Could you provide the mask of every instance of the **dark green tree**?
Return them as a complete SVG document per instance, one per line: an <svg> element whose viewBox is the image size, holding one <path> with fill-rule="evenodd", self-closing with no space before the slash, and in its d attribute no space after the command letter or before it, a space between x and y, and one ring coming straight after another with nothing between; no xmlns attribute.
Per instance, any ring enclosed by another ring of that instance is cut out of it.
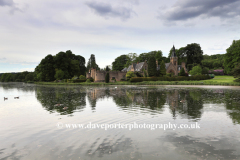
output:
<svg viewBox="0 0 240 160"><path fill-rule="evenodd" d="M201 66L201 62L203 59L203 51L201 49L200 45L196 43L191 43L193 44L189 44L185 47L184 48L185 51L182 56L185 57L186 57L186 65L191 64L195 64L193 63L200 64Z"/></svg>
<svg viewBox="0 0 240 160"><path fill-rule="evenodd" d="M224 57L224 69L227 74L230 74L233 68L235 68L240 61L240 40L234 40L229 48L226 50L227 52Z"/></svg>
<svg viewBox="0 0 240 160"><path fill-rule="evenodd" d="M118 57L117 57L113 63L112 61L112 70L117 71L122 71L120 70L124 69L125 64L129 61L129 57L126 55L122 55Z"/></svg>
<svg viewBox="0 0 240 160"><path fill-rule="evenodd" d="M108 71L105 77L105 83L109 83L109 74Z"/></svg>
<svg viewBox="0 0 240 160"><path fill-rule="evenodd" d="M202 74L209 74L209 69L207 67L203 67L202 72Z"/></svg>
<svg viewBox="0 0 240 160"><path fill-rule="evenodd" d="M64 72L61 70L57 70L55 76L54 76L56 80L60 80L63 79L64 76Z"/></svg>
<svg viewBox="0 0 240 160"><path fill-rule="evenodd" d="M53 81L54 79L55 70L54 67L54 61L53 56L49 54L45 58L41 60L40 64L37 66L35 70L38 75L39 73L39 77L40 81Z"/></svg>
<svg viewBox="0 0 240 160"><path fill-rule="evenodd" d="M106 66L106 71L108 72L110 70L108 66Z"/></svg>
<svg viewBox="0 0 240 160"><path fill-rule="evenodd" d="M95 70L100 70L100 69L96 62L95 55L93 54L92 53L87 64L87 71L88 71L92 68L97 69Z"/></svg>
<svg viewBox="0 0 240 160"><path fill-rule="evenodd" d="M184 68L181 68L179 75L181 76L185 76L185 72Z"/></svg>
<svg viewBox="0 0 240 160"><path fill-rule="evenodd" d="M148 65L148 73L149 77L157 76L156 75L156 70L157 72L156 68L157 70L156 65L156 61L155 56L154 58L153 56L149 58Z"/></svg>
<svg viewBox="0 0 240 160"><path fill-rule="evenodd" d="M166 75L166 74L165 61L164 63L163 59L160 65L160 74L161 76Z"/></svg>
<svg viewBox="0 0 240 160"><path fill-rule="evenodd" d="M234 78L238 78L237 79L233 81L238 82L240 82L240 64L239 62L237 66L236 64L236 66L232 71L233 76L234 74Z"/></svg>

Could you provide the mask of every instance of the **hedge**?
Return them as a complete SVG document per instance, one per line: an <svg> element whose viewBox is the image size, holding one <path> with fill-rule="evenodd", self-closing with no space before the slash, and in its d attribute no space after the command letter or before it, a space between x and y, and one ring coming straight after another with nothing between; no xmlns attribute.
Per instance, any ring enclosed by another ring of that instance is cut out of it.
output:
<svg viewBox="0 0 240 160"><path fill-rule="evenodd" d="M68 83L77 83L86 82L86 79L73 79L75 80L70 79L69 78Z"/></svg>
<svg viewBox="0 0 240 160"><path fill-rule="evenodd" d="M168 76L162 77L132 77L130 80L130 82L136 82L151 81L186 81L201 80L211 79L212 78L208 75L195 75L197 76L184 77L186 76L170 77L166 77Z"/></svg>

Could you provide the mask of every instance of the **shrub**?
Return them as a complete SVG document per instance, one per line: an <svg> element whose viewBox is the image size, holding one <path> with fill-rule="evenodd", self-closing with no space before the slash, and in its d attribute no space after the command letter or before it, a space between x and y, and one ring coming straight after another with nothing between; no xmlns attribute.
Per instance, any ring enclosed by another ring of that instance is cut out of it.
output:
<svg viewBox="0 0 240 160"><path fill-rule="evenodd" d="M137 77L143 77L143 75L141 73L137 72L135 73Z"/></svg>
<svg viewBox="0 0 240 160"><path fill-rule="evenodd" d="M86 82L86 79L75 79L71 81L73 82L71 83L77 83Z"/></svg>
<svg viewBox="0 0 240 160"><path fill-rule="evenodd" d="M126 79L129 80L131 79L129 78L135 77L137 76L133 73L135 72L129 71L126 73Z"/></svg>
<svg viewBox="0 0 240 160"><path fill-rule="evenodd" d="M181 76L185 76L185 72L184 68L181 68L179 75Z"/></svg>
<svg viewBox="0 0 240 160"><path fill-rule="evenodd" d="M92 81L89 79L86 80L87 83L91 83Z"/></svg>
<svg viewBox="0 0 240 160"><path fill-rule="evenodd" d="M87 78L83 75L81 75L80 74L79 79L85 79Z"/></svg>
<svg viewBox="0 0 240 160"><path fill-rule="evenodd" d="M94 80L91 76L90 78L87 78L92 82L94 82Z"/></svg>
<svg viewBox="0 0 240 160"><path fill-rule="evenodd" d="M171 73L167 73L166 76L171 77L173 75Z"/></svg>
<svg viewBox="0 0 240 160"><path fill-rule="evenodd" d="M201 75L202 74L202 70L200 66L195 66L195 68L194 66L190 72L189 72L192 76L197 75Z"/></svg>

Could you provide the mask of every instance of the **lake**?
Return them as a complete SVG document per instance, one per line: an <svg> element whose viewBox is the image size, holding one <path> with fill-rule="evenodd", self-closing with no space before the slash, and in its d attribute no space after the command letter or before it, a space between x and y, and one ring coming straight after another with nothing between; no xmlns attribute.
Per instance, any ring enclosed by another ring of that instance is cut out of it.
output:
<svg viewBox="0 0 240 160"><path fill-rule="evenodd" d="M32 160L49 160L53 159L68 160L80 159L105 160L111 159L118 160L144 160L175 159L179 160L194 159L240 159L240 87L234 87L229 90L229 87L211 86L200 87L160 86L101 86L97 87L91 86L49 86L21 83L0 83L0 159L5 160L15 159Z"/></svg>

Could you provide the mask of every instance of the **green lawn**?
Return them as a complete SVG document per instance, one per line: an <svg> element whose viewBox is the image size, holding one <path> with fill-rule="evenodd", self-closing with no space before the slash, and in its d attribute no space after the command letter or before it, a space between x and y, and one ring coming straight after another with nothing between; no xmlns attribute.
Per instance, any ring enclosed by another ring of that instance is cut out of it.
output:
<svg viewBox="0 0 240 160"><path fill-rule="evenodd" d="M36 82L36 84L55 85L82 85L86 86L91 85L213 85L232 86L240 86L240 83L236 82L234 82L235 78L232 76L215 76L213 79L197 81L148 81L133 83L127 82L119 82L111 83L113 82L107 83L108 84L102 82L90 83L82 82L84 83L63 83L45 82Z"/></svg>

